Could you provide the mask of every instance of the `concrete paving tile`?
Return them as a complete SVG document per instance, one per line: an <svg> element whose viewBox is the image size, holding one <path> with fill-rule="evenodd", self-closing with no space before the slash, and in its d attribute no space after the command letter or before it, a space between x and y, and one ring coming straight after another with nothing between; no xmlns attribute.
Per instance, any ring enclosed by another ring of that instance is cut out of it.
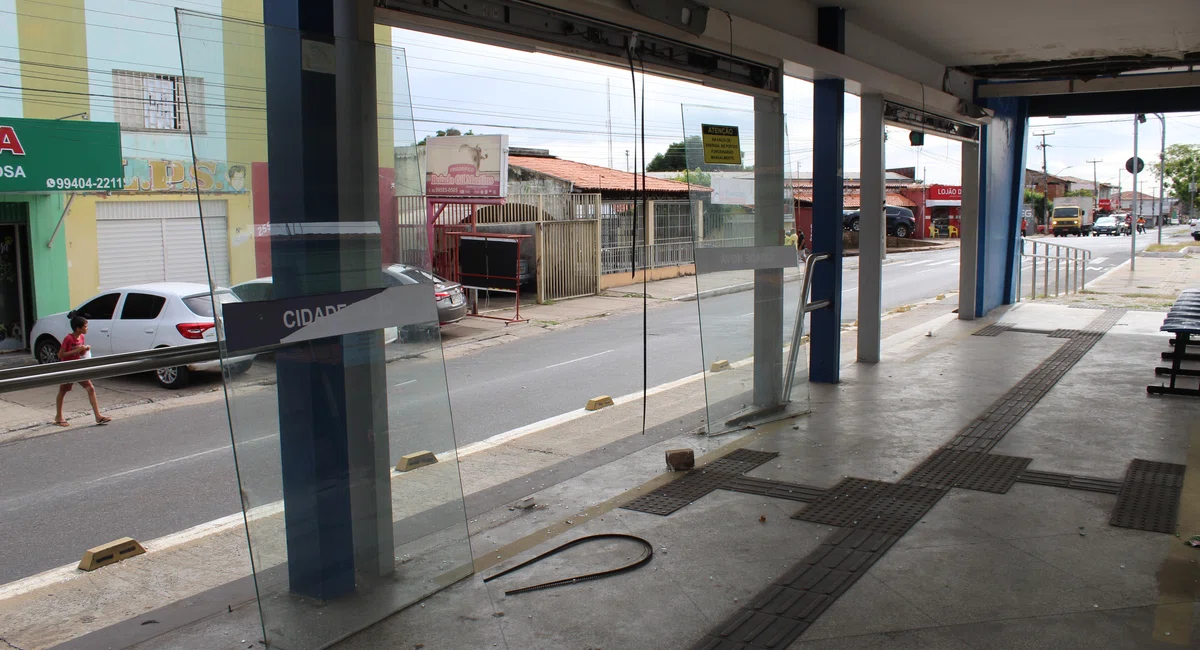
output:
<svg viewBox="0 0 1200 650"><path fill-rule="evenodd" d="M955 515L952 511L954 506L944 500L928 512L893 546L893 550L955 546L997 540L995 536Z"/></svg>
<svg viewBox="0 0 1200 650"><path fill-rule="evenodd" d="M1157 642L1152 637L1155 613L1155 607L1092 611L994 621L943 628L944 632L966 643L975 650L1040 650L1052 648L1056 650L1162 650L1195 647L1200 635L1193 634L1191 640L1180 640L1178 644Z"/></svg>
<svg viewBox="0 0 1200 650"><path fill-rule="evenodd" d="M971 650L972 646L940 629L916 630L810 640L805 635L790 646L790 650Z"/></svg>
<svg viewBox="0 0 1200 650"><path fill-rule="evenodd" d="M888 586L868 573L859 579L848 591L832 604L802 636L802 640L810 640L910 630L917 628L935 627L939 624L926 613Z"/></svg>
<svg viewBox="0 0 1200 650"><path fill-rule="evenodd" d="M1108 526L1098 528L1088 527L1082 533L1014 540L1010 540L1013 545L1082 581L1085 587L1080 596L1093 598L1100 605L1136 606L1157 603L1159 598L1157 575L1166 556L1168 544L1180 542L1171 536Z"/></svg>
<svg viewBox="0 0 1200 650"><path fill-rule="evenodd" d="M953 490L940 502L939 507L944 506L955 516L967 523L999 539L1009 540L1060 535L1078 534L1080 525L1093 530L1106 526L1116 501L1115 495L1063 489L1017 483L1004 495L965 490Z"/></svg>
<svg viewBox="0 0 1200 650"><path fill-rule="evenodd" d="M1082 581L1003 541L997 541L951 547L923 548L890 551L868 572L943 625L991 620L1000 617L1018 617L1083 610L1085 606L1078 595L1083 585Z"/></svg>
<svg viewBox="0 0 1200 650"><path fill-rule="evenodd" d="M427 598L419 603L392 616L335 645L340 650L362 650L382 648L406 648L423 647L428 650L457 650L463 648L475 648L506 647L502 630L503 616L496 616L504 610L497 608L491 600L479 576L473 576Z"/></svg>

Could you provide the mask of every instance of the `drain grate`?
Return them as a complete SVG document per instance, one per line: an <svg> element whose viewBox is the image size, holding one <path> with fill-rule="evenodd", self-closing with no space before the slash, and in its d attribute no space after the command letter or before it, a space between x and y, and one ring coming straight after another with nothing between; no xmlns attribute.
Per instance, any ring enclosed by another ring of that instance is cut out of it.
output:
<svg viewBox="0 0 1200 650"><path fill-rule="evenodd" d="M1007 331L1015 325L1008 323L995 323L982 328L972 334L975 336L985 336L994 337Z"/></svg>
<svg viewBox="0 0 1200 650"><path fill-rule="evenodd" d="M691 471L684 476L635 499L623 507L624 509L664 516L668 515L721 487L729 480L778 456L778 452L767 452L743 449L738 449L702 467Z"/></svg>
<svg viewBox="0 0 1200 650"><path fill-rule="evenodd" d="M827 491L821 488L766 479L738 476L727 481L720 489L803 502L812 502Z"/></svg>
<svg viewBox="0 0 1200 650"><path fill-rule="evenodd" d="M1115 526L1169 534L1175 532L1181 487L1186 467L1181 465L1136 459L1131 462L1119 492L1110 523Z"/></svg>
<svg viewBox="0 0 1200 650"><path fill-rule="evenodd" d="M811 502L804 509L791 516L794 519L833 526L846 526L852 524L863 510L879 497L880 492L890 484L878 481L847 477Z"/></svg>
<svg viewBox="0 0 1200 650"><path fill-rule="evenodd" d="M1016 482L1039 485L1113 494L1118 494L1122 484L1121 480L1106 479L1032 470L1024 470L1019 476Z"/></svg>
<svg viewBox="0 0 1200 650"><path fill-rule="evenodd" d="M1026 458L992 454L985 454L978 464L971 467L970 471L956 482L954 486L959 488L1003 494L1009 490L1032 460L1031 458Z"/></svg>

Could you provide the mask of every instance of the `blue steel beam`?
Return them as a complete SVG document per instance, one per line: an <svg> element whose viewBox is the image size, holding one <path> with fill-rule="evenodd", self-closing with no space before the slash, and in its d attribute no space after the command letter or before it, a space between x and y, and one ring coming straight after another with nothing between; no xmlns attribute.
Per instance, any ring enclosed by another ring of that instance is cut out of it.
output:
<svg viewBox="0 0 1200 650"><path fill-rule="evenodd" d="M814 149L812 250L814 254L828 254L829 260L814 266L812 289L812 302L830 300L830 306L813 312L811 316L810 358L810 381L835 384L840 381L840 368L843 226L843 169L845 80L840 78L820 79L814 83ZM845 10L839 7L822 7L818 9L817 44L843 54L845 49Z"/></svg>

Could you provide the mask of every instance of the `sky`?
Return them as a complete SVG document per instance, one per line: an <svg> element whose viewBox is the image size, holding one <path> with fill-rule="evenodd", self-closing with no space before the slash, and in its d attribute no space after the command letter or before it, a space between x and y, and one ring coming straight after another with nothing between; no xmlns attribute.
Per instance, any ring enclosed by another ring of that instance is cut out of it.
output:
<svg viewBox="0 0 1200 650"><path fill-rule="evenodd" d="M617 68L553 55L515 50L394 28L393 46L404 50L417 140L449 126L481 133L508 133L511 146L547 149L558 157L605 166L617 169L627 170L641 157L637 131L644 93L646 160L688 135L697 134L700 122L740 125L748 164L753 164L753 100L748 96L663 77ZM1046 157L1048 173L1091 178L1094 159L1099 180L1129 187L1130 174L1118 172L1133 152L1132 116L1092 116L1066 119L1034 118L1031 122L1026 166L1041 170L1042 153L1034 134L1048 131ZM887 167L917 167L918 176L932 183L960 184L961 146L958 142L927 135L925 147L910 147L906 130L889 127L885 151ZM789 77L784 82L784 106L787 132L786 162L789 172L812 173L812 83ZM857 96L846 94L844 169L849 175L859 172L859 113ZM1167 143L1200 143L1200 113L1167 115ZM1141 128L1139 153L1148 164L1157 159L1161 131L1158 119L1151 117ZM1158 180L1139 175L1140 188L1156 187ZM396 90L397 105L408 102L401 88ZM630 87L636 80L639 104L635 106ZM613 136L609 147L608 124L610 110ZM397 106L397 115L408 115L403 107Z"/></svg>

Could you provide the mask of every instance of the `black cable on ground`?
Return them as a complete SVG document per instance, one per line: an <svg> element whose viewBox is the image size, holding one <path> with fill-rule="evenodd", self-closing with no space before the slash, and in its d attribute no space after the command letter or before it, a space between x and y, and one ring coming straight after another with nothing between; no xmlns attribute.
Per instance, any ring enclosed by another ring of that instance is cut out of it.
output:
<svg viewBox="0 0 1200 650"><path fill-rule="evenodd" d="M575 546L591 541L607 539L627 540L636 542L643 546L644 550L642 557L631 563L617 568L538 584L511 590L505 591L505 596L581 582L616 575L634 570L650 562L653 556L653 546L645 539L627 534L609 533L586 536L573 540L520 564L483 579L485 583L511 573Z"/></svg>

